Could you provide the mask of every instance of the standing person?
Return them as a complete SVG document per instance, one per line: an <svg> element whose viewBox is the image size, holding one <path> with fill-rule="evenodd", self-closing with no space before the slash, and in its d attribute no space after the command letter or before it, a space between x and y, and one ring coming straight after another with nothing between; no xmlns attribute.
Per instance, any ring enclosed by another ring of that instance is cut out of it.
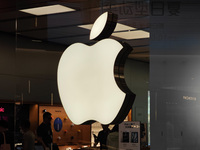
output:
<svg viewBox="0 0 200 150"><path fill-rule="evenodd" d="M9 132L8 127L8 122L4 120L0 120L0 150L3 146L5 148L3 149L10 150L14 150L14 139L13 135Z"/></svg>
<svg viewBox="0 0 200 150"><path fill-rule="evenodd" d="M30 130L30 124L29 120L23 120L20 125L21 131L23 135L23 143L22 141L23 150L35 150L35 137L34 133Z"/></svg>
<svg viewBox="0 0 200 150"><path fill-rule="evenodd" d="M45 150L51 150L53 140L52 142L52 136L51 121L52 120L51 113L47 112L46 111L43 115L43 121L39 126L37 129L37 131L38 141L43 145L44 149Z"/></svg>
<svg viewBox="0 0 200 150"><path fill-rule="evenodd" d="M97 142L96 140L95 147L98 143L99 141L100 143L100 149L102 150L107 149L107 137L110 132L110 129L107 127L110 125L102 125L103 130L102 130L98 133Z"/></svg>

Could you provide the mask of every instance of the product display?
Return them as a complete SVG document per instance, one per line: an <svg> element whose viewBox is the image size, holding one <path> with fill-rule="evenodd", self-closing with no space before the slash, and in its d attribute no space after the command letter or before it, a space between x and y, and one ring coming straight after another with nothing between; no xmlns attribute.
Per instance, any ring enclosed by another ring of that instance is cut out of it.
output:
<svg viewBox="0 0 200 150"><path fill-rule="evenodd" d="M53 143L57 143L57 145L90 145L91 137L90 138L91 126L89 125L74 125L69 119L65 119L68 118L63 108L64 107L54 106L39 106L39 124L42 122L43 118L43 112L42 110L46 109L46 112L50 112L52 115L54 119L52 119L51 124L53 135Z"/></svg>

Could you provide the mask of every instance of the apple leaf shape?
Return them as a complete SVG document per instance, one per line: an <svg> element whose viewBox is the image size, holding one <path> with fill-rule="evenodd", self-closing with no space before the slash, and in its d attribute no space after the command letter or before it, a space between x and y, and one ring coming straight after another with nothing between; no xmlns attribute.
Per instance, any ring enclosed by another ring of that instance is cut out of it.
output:
<svg viewBox="0 0 200 150"><path fill-rule="evenodd" d="M77 43L73 44L66 49L61 57L58 67L58 88L62 104L68 116L73 123L76 124L92 123L93 121L97 121L103 124L119 123L122 122L127 115L133 103L135 98L135 94L130 91L126 85L123 74L123 69L126 59L128 55L132 49L128 44L122 43L112 39L104 39L91 46L86 45L81 43Z"/></svg>
<svg viewBox="0 0 200 150"><path fill-rule="evenodd" d="M94 23L90 33L90 40L99 40L104 39L110 37L110 36L113 32L116 26L117 22L117 17L118 19L117 15L110 12L106 12L104 13L98 17Z"/></svg>

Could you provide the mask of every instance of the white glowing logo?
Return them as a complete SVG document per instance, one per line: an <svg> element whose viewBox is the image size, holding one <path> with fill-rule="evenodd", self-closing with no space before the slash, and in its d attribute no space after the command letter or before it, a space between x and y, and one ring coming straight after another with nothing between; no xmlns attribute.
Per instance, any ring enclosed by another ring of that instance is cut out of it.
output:
<svg viewBox="0 0 200 150"><path fill-rule="evenodd" d="M66 49L61 57L58 67L58 88L62 104L71 121L76 124L81 124L93 120L105 124L121 122L127 114L131 106L127 106L133 103L135 95L131 92L127 94L124 90L119 88L120 82L118 85L116 81L120 75L115 73L114 69L120 69L116 62L117 58L121 59L123 55L121 57L121 52L126 50L122 44L115 40L111 39L104 39L91 46L86 45L81 43L77 43L73 44ZM97 37L94 33L93 38ZM95 23L93 27L97 28ZM100 34L97 30L96 34Z"/></svg>
<svg viewBox="0 0 200 150"><path fill-rule="evenodd" d="M93 25L93 26L90 33L90 39L95 39L103 30L106 25L107 20L108 16L108 12L107 12L103 14L98 18L97 19Z"/></svg>

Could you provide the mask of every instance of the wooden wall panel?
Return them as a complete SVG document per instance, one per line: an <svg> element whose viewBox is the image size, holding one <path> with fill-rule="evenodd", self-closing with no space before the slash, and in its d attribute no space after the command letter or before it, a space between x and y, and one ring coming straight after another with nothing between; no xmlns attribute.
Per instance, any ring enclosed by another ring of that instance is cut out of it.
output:
<svg viewBox="0 0 200 150"><path fill-rule="evenodd" d="M53 142L58 144L59 145L90 145L91 139L91 126L89 125L74 125L69 119L66 113L65 112L63 107L57 106L39 106L39 124L41 124L43 120L43 110L47 110L46 111L51 113L53 118L53 119L51 123L53 134ZM54 122L57 117L59 117L62 121L63 125L61 130L58 133L54 128Z"/></svg>
<svg viewBox="0 0 200 150"><path fill-rule="evenodd" d="M30 105L30 106L29 110L30 108L29 113L29 119L31 124L30 128L35 134L38 126L38 105L36 104L34 105Z"/></svg>

